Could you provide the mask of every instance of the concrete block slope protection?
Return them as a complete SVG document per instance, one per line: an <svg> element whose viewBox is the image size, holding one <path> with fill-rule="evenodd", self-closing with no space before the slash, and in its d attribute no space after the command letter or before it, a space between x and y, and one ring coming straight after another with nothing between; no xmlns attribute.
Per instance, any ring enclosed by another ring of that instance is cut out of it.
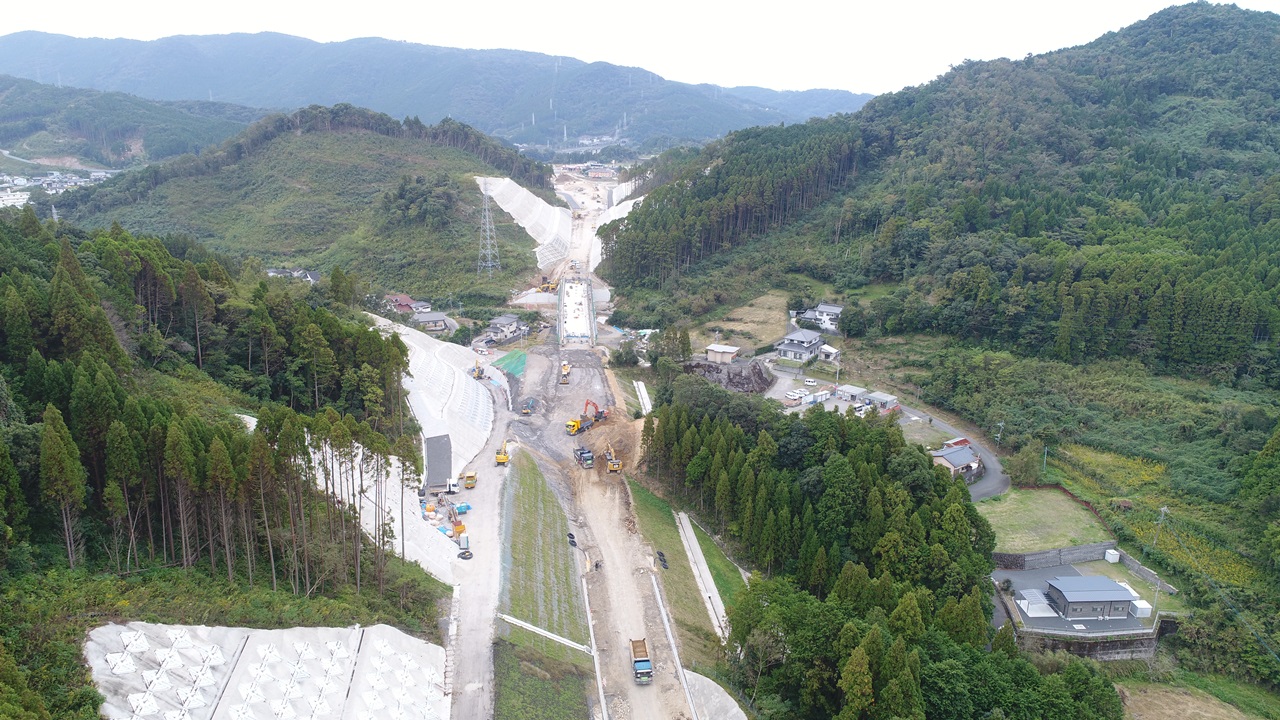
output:
<svg viewBox="0 0 1280 720"><path fill-rule="evenodd" d="M487 192L503 211L507 212L538 244L535 252L540 269L548 269L568 256L572 225L572 217L568 209L554 207L508 178L493 178L477 177L476 182L483 192Z"/></svg>

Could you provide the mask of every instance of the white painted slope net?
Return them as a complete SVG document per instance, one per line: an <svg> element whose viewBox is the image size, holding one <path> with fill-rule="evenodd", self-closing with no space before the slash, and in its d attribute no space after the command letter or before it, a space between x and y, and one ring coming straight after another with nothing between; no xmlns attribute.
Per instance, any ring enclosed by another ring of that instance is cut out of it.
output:
<svg viewBox="0 0 1280 720"><path fill-rule="evenodd" d="M366 628L299 628L276 630L165 625L136 622L124 626L111 624L92 630L83 650L99 690L104 696L101 715L110 720L276 720L287 718L357 720L421 718L425 720L448 719L451 707L444 691L445 650L383 625Z"/></svg>
<svg viewBox="0 0 1280 720"><path fill-rule="evenodd" d="M494 417L493 402L486 388L469 376L479 356L468 348L438 340L414 329L397 327L410 350L410 376L405 383L415 415L426 437L449 434L453 453L454 468L461 468L474 458L487 441L492 428Z"/></svg>
<svg viewBox="0 0 1280 720"><path fill-rule="evenodd" d="M573 219L568 209L554 207L508 178L490 178L476 177L477 184L539 244L535 251L539 268L545 270L564 259L568 253Z"/></svg>

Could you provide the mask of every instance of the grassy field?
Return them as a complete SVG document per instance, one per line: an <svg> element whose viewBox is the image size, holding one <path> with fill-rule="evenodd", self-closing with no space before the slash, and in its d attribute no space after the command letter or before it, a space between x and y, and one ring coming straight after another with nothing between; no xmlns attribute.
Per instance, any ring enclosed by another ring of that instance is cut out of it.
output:
<svg viewBox="0 0 1280 720"><path fill-rule="evenodd" d="M634 481L629 480L639 527L646 540L656 549L664 552L669 566L668 570L662 571L661 578L681 645L681 659L686 668L696 664L715 665L722 655L719 643L681 541L674 516L668 503Z"/></svg>
<svg viewBox="0 0 1280 720"><path fill-rule="evenodd" d="M1201 690L1154 683L1125 682L1119 685L1124 701L1126 718L1133 720L1244 720L1261 716L1246 714Z"/></svg>
<svg viewBox="0 0 1280 720"><path fill-rule="evenodd" d="M563 510L546 484L544 477L532 457L521 452L512 459L513 469L505 492L513 493L511 536L508 543L511 563L502 608L509 615L584 645L590 642L578 573L572 553L577 552L566 543L568 527ZM558 648L567 653L578 652L563 646L549 646L545 652L553 657L568 658Z"/></svg>
<svg viewBox="0 0 1280 720"><path fill-rule="evenodd" d="M690 338L695 353L700 352L707 344L715 342L715 331L720 330L719 343L743 347L742 355L748 355L759 346L776 341L786 334L788 325L787 294L781 291L772 291L750 301L745 305L730 310L722 317L710 320L691 330Z"/></svg>
<svg viewBox="0 0 1280 720"><path fill-rule="evenodd" d="M1055 489L1037 490L1012 489L1008 493L977 504L978 511L991 523L997 539L997 551L1019 553L1100 542L1112 539L1105 529L1089 511Z"/></svg>
<svg viewBox="0 0 1280 720"><path fill-rule="evenodd" d="M547 656L523 644L523 639L517 639L516 643L500 640L495 643L494 653L495 675L495 717L499 720L560 720L564 718L588 718L587 698L592 682L590 672L577 664L564 662ZM588 669L591 661L587 658Z"/></svg>
<svg viewBox="0 0 1280 720"><path fill-rule="evenodd" d="M737 567L729 559L711 537L694 522L693 530L711 573L713 581L718 589L723 603L727 609L734 606L739 593L747 588Z"/></svg>

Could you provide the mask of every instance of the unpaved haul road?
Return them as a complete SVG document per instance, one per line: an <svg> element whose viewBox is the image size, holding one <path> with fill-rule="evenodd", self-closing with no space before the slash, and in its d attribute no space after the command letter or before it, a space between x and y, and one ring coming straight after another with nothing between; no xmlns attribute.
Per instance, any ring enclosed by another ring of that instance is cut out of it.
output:
<svg viewBox="0 0 1280 720"><path fill-rule="evenodd" d="M536 439L550 459L544 470L549 481L565 482L572 493L579 547L586 553L587 583L609 717L618 720L667 720L691 717L676 674L675 656L666 637L652 589L653 558L637 531L624 477L604 472L604 439L617 433L616 425L629 421L619 415L573 438L564 433L564 421L580 414L588 398L607 408L614 398L598 357L590 350L563 350L557 355L572 364L570 385L558 385L554 376L546 379L554 388L547 402L548 421ZM656 669L651 685L636 685L631 668L630 640L645 638ZM572 449L579 445L591 448L598 458L595 470L583 470L572 461ZM555 349L545 346L538 349L550 353Z"/></svg>

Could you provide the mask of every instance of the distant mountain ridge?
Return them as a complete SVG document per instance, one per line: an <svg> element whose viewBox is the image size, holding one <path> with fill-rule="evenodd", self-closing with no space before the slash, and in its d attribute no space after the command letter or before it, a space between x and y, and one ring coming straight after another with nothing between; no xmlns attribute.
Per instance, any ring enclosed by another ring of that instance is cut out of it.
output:
<svg viewBox="0 0 1280 720"><path fill-rule="evenodd" d="M121 93L52 86L0 74L0 146L22 157L66 159L109 167L123 167L195 152L223 141L263 115L262 111L221 103L199 102L157 102Z"/></svg>
<svg viewBox="0 0 1280 720"><path fill-rule="evenodd" d="M835 90L775 91L752 87L725 88L668 81L642 69L513 50L465 50L370 38L328 44L276 33L168 37L152 41L80 38L36 32L20 32L0 37L0 73L47 82L58 76L61 84L124 92L158 100L214 100L256 107L289 109L311 105L353 104L400 117L416 116L430 123L449 116L514 142L542 144L585 136L617 135L639 144L660 138L702 141L745 127L800 122L810 117L857 111L871 96Z"/></svg>

